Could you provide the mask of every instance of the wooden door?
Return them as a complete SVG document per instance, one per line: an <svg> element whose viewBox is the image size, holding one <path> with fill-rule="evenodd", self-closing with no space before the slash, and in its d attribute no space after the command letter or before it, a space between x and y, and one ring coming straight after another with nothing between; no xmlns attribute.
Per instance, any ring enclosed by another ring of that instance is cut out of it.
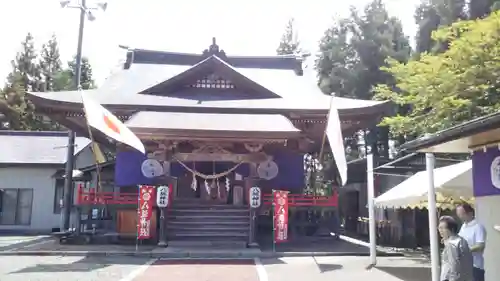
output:
<svg viewBox="0 0 500 281"><path fill-rule="evenodd" d="M117 231L121 236L126 237L133 237L137 236L137 232L138 218L137 211L133 209L125 209L123 210L117 210ZM156 239L157 229L157 218L156 209L153 209L151 221L151 237Z"/></svg>

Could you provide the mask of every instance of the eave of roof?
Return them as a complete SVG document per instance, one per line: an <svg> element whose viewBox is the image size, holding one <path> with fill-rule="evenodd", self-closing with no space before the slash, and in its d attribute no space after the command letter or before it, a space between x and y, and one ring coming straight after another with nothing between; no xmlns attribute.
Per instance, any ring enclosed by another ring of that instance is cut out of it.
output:
<svg viewBox="0 0 500 281"><path fill-rule="evenodd" d="M438 145L468 137L487 131L500 128L500 112L499 112L477 118L441 131L421 137L415 140L403 144L400 148L403 150L419 151L433 147Z"/></svg>
<svg viewBox="0 0 500 281"><path fill-rule="evenodd" d="M298 112L306 114L326 114L328 111L331 97L327 95L316 96L303 99L290 100L286 99L253 99L249 100L199 101L176 98L146 95L128 96L116 96L112 97L104 94L96 90L88 90L89 95L109 110L114 112L117 111L124 111L135 112L141 110L208 113L212 112L221 113L251 113L288 114L292 112ZM28 93L30 98L38 107L53 109L57 107L63 110L74 111L82 111L82 106L80 97L78 92L74 91L66 92L47 92L43 93L37 92ZM384 101L376 101L360 100L337 97L333 97L333 102L336 106L341 116L372 114L388 114L392 109L391 103Z"/></svg>
<svg viewBox="0 0 500 281"><path fill-rule="evenodd" d="M231 131L262 132L301 132L285 116L274 114L258 114L254 115L244 114L214 114L192 113L160 112L142 111L133 115L125 124L131 128L145 128L171 130L185 130L208 131Z"/></svg>

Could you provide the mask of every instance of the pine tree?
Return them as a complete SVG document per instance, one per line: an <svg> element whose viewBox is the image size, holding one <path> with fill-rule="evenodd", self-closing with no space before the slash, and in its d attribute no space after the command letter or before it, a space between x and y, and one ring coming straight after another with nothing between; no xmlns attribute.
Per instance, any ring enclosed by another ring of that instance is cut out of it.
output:
<svg viewBox="0 0 500 281"><path fill-rule="evenodd" d="M34 37L29 32L21 44L22 46L21 51L17 53L15 60L12 61L13 71L8 77L8 83L13 84L17 83L20 85L22 85L25 91L39 91L43 89L41 78L41 70L39 65L37 61L37 55L34 44Z"/></svg>
<svg viewBox="0 0 500 281"><path fill-rule="evenodd" d="M96 87L93 78L92 67L87 57L82 57L81 66L81 76L80 82L82 89L86 90L87 89L91 89ZM72 61L68 62L68 69L72 80L74 80L76 73L76 56L75 56ZM74 85L73 88L74 90Z"/></svg>
<svg viewBox="0 0 500 281"><path fill-rule="evenodd" d="M42 117L36 115L34 105L26 98L26 92L31 91L39 91L43 90L42 75L41 69L37 59L37 54L34 47L34 38L29 32L21 44L21 50L17 53L16 57L12 62L13 69L7 78L7 84L1 92L0 99L0 111L3 115L2 126L4 129L19 130L40 130L49 129L49 126L44 122Z"/></svg>
<svg viewBox="0 0 500 281"><path fill-rule="evenodd" d="M43 78L45 86L45 90L50 91L54 91L61 90L55 88L54 81L55 77L62 71L62 66L57 39L54 34L51 39L45 44L42 47L40 58L40 65Z"/></svg>
<svg viewBox="0 0 500 281"><path fill-rule="evenodd" d="M372 88L379 83L391 83L393 77L381 69L386 65L387 58L392 58L402 62L407 61L411 52L408 38L404 35L401 22L396 18L390 17L381 0L374 0L365 7L363 14L352 8L350 18L339 19L325 34L321 40L320 47L320 52L316 61L316 66L322 87L328 93L334 92L337 96L344 96L361 99L371 99L373 95Z"/></svg>
<svg viewBox="0 0 500 281"><path fill-rule="evenodd" d="M337 96L368 100L373 98L373 90L376 85L381 84L394 85L394 79L392 75L384 71L387 59L391 59L402 62L408 61L411 51L408 38L404 34L401 22L396 18L389 15L381 0L372 0L361 13L352 7L350 17L337 20L330 29L326 31L320 42L320 51L316 61L316 68L318 72L320 88L327 94L333 93ZM358 150L360 146L358 141L360 132L356 132L351 136L345 136L353 155L361 155ZM373 134L379 135L386 134L381 139L387 141L387 130L385 128L378 130L373 130ZM376 143L370 143L373 153L377 154L378 150ZM382 147L388 147L387 143L380 143ZM382 155L386 156L388 151L384 150Z"/></svg>
<svg viewBox="0 0 500 281"><path fill-rule="evenodd" d="M422 2L417 8L415 12L414 18L418 28L415 40L416 40L416 50L417 54L423 53L431 51L435 43L431 37L433 31L437 30L440 24L440 17L436 9L431 3L427 2Z"/></svg>
<svg viewBox="0 0 500 281"><path fill-rule="evenodd" d="M301 52L300 43L297 32L295 29L295 23L293 18L291 18L286 25L284 34L282 36L281 40L277 49L276 52L279 55L287 55L298 54Z"/></svg>

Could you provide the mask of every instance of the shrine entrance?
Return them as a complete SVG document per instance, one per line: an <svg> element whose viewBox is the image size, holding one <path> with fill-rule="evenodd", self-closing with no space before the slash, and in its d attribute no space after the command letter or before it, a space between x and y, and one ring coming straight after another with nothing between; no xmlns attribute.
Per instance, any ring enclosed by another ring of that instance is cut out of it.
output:
<svg viewBox="0 0 500 281"><path fill-rule="evenodd" d="M244 182L243 181L243 176L237 173L237 168L243 168L249 163L240 163L216 161L199 161L195 162L178 162L183 170L182 176L179 177L177 187L176 196L176 200L188 200L195 201L206 204L212 203L218 205L243 205L246 201L243 191Z"/></svg>

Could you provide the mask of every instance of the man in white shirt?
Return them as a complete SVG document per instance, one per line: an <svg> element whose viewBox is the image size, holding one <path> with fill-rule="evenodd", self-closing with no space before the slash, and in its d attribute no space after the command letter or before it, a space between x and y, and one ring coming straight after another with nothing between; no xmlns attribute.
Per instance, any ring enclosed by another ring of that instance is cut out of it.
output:
<svg viewBox="0 0 500 281"><path fill-rule="evenodd" d="M474 209L471 205L467 204L462 204L456 208L457 215L463 223L458 235L466 240L469 246L473 256L473 269L474 281L484 281L485 270L484 269L484 259L483 254L485 246L486 238L486 231L483 225L480 224L475 218Z"/></svg>

